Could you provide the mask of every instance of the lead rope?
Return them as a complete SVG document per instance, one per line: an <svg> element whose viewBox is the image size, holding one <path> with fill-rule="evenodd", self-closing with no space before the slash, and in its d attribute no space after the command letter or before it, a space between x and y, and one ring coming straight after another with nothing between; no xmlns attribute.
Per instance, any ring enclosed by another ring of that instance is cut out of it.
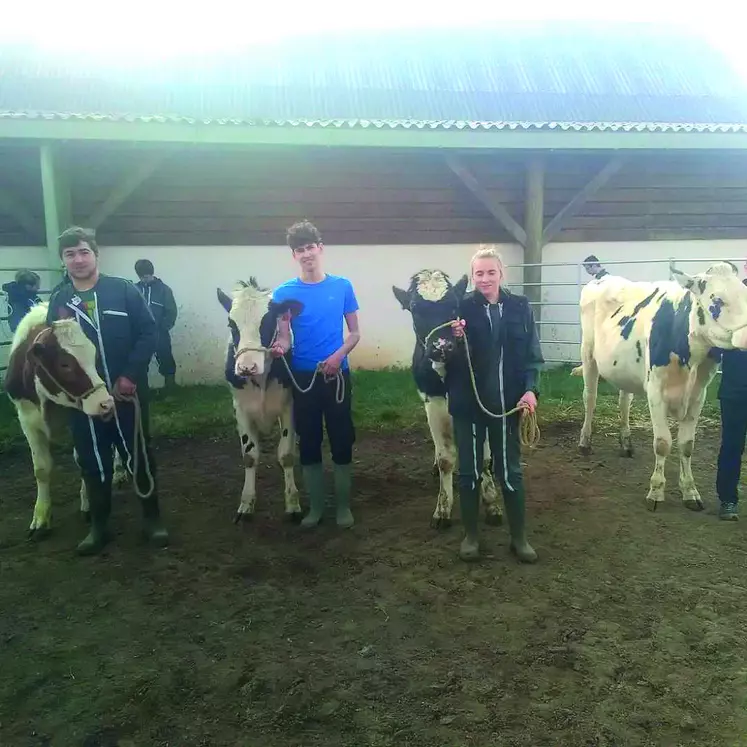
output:
<svg viewBox="0 0 747 747"><path fill-rule="evenodd" d="M127 396L119 395L120 401L128 402L132 404L134 408L134 420L132 454L132 466L133 484L136 495L142 499L147 499L151 497L155 490L155 480L152 472L146 447L144 431L142 420L141 404L138 395L136 394L131 397ZM145 475L148 480L149 487L145 493L141 492L137 479L139 463L139 457L140 451L139 446L141 446L143 455L145 459L145 465L144 469Z"/></svg>
<svg viewBox="0 0 747 747"><path fill-rule="evenodd" d="M536 447L540 440L541 434L538 424L536 412L532 412L524 405L517 406L503 414L490 412L483 404L478 393L466 329L462 333L473 393L479 408L486 415L494 419L506 418L520 411L519 436L521 445L532 449ZM427 347L428 341L434 333L453 324L456 319L440 325L429 332L424 339L424 346Z"/></svg>
<svg viewBox="0 0 747 747"><path fill-rule="evenodd" d="M311 381L307 388L302 388L297 381L284 355L280 357L290 378L291 382L300 394L306 394L311 391L315 383L317 376L321 370L321 363L319 363L314 371ZM342 404L345 397L345 381L341 370L338 370L336 374L331 377L325 374L324 379L325 384L336 380L335 400L337 404ZM245 352L269 352L274 340L270 347L258 346L245 346L238 350L234 355L234 361L241 354Z"/></svg>

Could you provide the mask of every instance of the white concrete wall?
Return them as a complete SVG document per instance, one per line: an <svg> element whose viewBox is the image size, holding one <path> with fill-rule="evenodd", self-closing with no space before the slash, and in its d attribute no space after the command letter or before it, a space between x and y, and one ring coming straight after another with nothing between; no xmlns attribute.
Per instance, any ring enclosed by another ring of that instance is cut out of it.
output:
<svg viewBox="0 0 747 747"><path fill-rule="evenodd" d="M288 249L282 246L262 247L106 247L102 249L101 264L103 271L135 280L134 262L141 257L153 260L157 274L173 287L179 308L179 316L173 337L179 380L185 383L220 382L227 331L226 316L215 296L216 286L228 292L237 280L256 275L259 282L271 287L294 275L295 265ZM429 246L330 246L326 249L327 270L350 277L359 298L363 340L350 359L355 367L372 368L409 363L414 339L408 314L401 310L392 293L391 285L405 287L411 274L425 267L438 267L450 273L454 281L467 271L475 245ZM576 264L593 252L610 269L633 279L667 279L669 257L740 260L747 255L747 241L691 241L687 242L645 242L571 243L551 244L543 250L543 302L570 304L565 306L544 305L542 311L543 321L572 321L572 326L542 325L543 348L546 358L578 361L578 285L590 279ZM47 250L0 248L0 267L44 266ZM514 244L500 247L508 267L508 285L521 293L522 250ZM704 270L708 263L679 262L686 271ZM7 326L0 322L0 339L8 339ZM0 283L13 278L11 273L0 271ZM551 340L574 340L574 345L552 344ZM6 361L7 348L0 348L0 366ZM151 371L154 385L161 385L153 364ZM655 258L659 263L638 263ZM563 287L551 283L570 283Z"/></svg>
<svg viewBox="0 0 747 747"><path fill-rule="evenodd" d="M622 275L632 280L665 280L669 278L669 259L675 258L680 269L692 273L704 271L713 261L727 259L736 263L742 275L742 266L747 255L747 240L721 240L717 241L602 242L549 244L543 251L543 299L542 316L543 321L571 322L573 326L565 324L545 324L541 325L544 355L548 359L565 360L579 362L580 334L578 303L580 288L591 279L579 264L587 256L594 253L609 272ZM552 344L552 340L573 342L573 344ZM552 266L562 262L564 266Z"/></svg>

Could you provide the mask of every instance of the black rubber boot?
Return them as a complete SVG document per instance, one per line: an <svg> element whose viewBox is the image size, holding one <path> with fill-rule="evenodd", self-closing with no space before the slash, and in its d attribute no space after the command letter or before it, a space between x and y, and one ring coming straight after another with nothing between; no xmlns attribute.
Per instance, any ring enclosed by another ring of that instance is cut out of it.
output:
<svg viewBox="0 0 747 747"><path fill-rule="evenodd" d="M98 478L85 476L84 480L88 496L90 516L90 530L88 534L77 546L77 554L83 556L98 555L111 539L111 533L108 527L109 518L111 513L112 485L111 480L103 483Z"/></svg>
<svg viewBox="0 0 747 747"><path fill-rule="evenodd" d="M302 519L301 526L304 528L311 528L315 527L322 521L326 499L324 481L324 471L322 462L317 464L304 465L302 469L304 484L309 497L310 508L309 513Z"/></svg>
<svg viewBox="0 0 747 747"><path fill-rule="evenodd" d="M511 539L510 544L510 550L522 563L535 563L538 559L537 554L527 540L525 525L525 496L523 487L516 491L503 490L503 494L505 510L507 516Z"/></svg>
<svg viewBox="0 0 747 747"><path fill-rule="evenodd" d="M480 558L479 543L479 489L464 489L460 487L460 507L461 517L465 532L465 536L460 546L459 557L466 562L476 561Z"/></svg>
<svg viewBox="0 0 747 747"><path fill-rule="evenodd" d="M141 499L143 515L143 534L146 540L157 547L164 547L168 546L169 540L169 535L161 519L158 496L155 491L152 496L146 499Z"/></svg>
<svg viewBox="0 0 747 747"><path fill-rule="evenodd" d="M350 464L344 465L340 465L334 464L334 483L336 502L336 517L337 525L342 528L350 528L354 526L354 519L350 507L351 489L352 481Z"/></svg>

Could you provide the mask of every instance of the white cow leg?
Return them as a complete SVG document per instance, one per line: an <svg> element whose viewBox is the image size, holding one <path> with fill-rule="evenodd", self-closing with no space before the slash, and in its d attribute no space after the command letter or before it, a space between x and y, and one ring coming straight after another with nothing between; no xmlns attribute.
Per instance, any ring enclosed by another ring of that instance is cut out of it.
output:
<svg viewBox="0 0 747 747"><path fill-rule="evenodd" d="M284 482L285 518L295 523L301 522L302 510L300 505L299 494L295 480L294 468L295 462L295 433L292 415L292 402L290 396L280 418L280 436L277 455L280 464L283 470Z"/></svg>
<svg viewBox="0 0 747 747"><path fill-rule="evenodd" d="M485 524L493 526L500 526L503 522L503 513L501 503L498 499L498 492L494 481L492 469L492 456L489 444L489 440L487 437L484 442L484 449L480 491L480 495L485 511Z"/></svg>
<svg viewBox="0 0 747 747"><path fill-rule="evenodd" d="M628 392L620 391L619 398L620 431L619 436L621 449L623 456L629 457L633 457L633 450L631 437L630 418L630 410L633 394Z"/></svg>
<svg viewBox="0 0 747 747"><path fill-rule="evenodd" d="M114 452L114 463L113 486L118 487L126 484L129 479L129 475L125 466L122 461L119 451L115 449Z"/></svg>
<svg viewBox="0 0 747 747"><path fill-rule="evenodd" d="M666 457L671 453L672 438L667 419L666 404L660 401L660 396L656 393L654 384L654 397L651 393L652 389L650 384L648 400L653 430L653 446L655 458L655 466L650 481L650 489L646 499L649 510L656 510L658 504L664 501L664 492L666 483L665 472Z"/></svg>
<svg viewBox="0 0 747 747"><path fill-rule="evenodd" d="M25 424L21 417L21 425L30 447L35 477L37 484L37 497L35 503L32 520L29 529L29 537L41 538L47 535L51 529L51 508L50 487L53 464L48 435L41 429Z"/></svg>
<svg viewBox="0 0 747 747"><path fill-rule="evenodd" d="M592 424L596 405L599 375L598 368L595 360L589 355L582 353L583 361L583 376L584 382L583 399L585 415L580 437L579 446L580 452L585 455L589 455L592 450L591 444L592 438Z"/></svg>
<svg viewBox="0 0 747 747"><path fill-rule="evenodd" d="M259 462L260 452L260 447L258 435L252 426L251 420L240 408L236 408L237 421L241 447L242 459L245 471L245 478L240 501L234 523L252 521L254 513L256 500L256 468Z"/></svg>
<svg viewBox="0 0 747 747"><path fill-rule="evenodd" d="M680 462L679 484L684 505L689 509L695 511L700 511L704 509L704 505L696 486L692 472L691 464L697 420L689 416L684 420L680 422L678 432L678 446Z"/></svg>
<svg viewBox="0 0 747 747"><path fill-rule="evenodd" d="M437 528L450 527L453 505L453 477L456 460L456 452L454 444L452 419L448 411L447 400L443 397L433 397L426 400L425 407L428 424L435 447L440 483L436 507L430 524Z"/></svg>

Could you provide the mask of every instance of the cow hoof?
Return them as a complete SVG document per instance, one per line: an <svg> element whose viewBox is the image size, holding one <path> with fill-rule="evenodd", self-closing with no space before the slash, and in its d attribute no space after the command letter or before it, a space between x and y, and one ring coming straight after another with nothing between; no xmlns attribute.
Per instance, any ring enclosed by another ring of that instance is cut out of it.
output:
<svg viewBox="0 0 747 747"><path fill-rule="evenodd" d="M658 501L650 498L646 498L646 503L648 510L654 512L656 511L659 504L664 501Z"/></svg>
<svg viewBox="0 0 747 747"><path fill-rule="evenodd" d="M303 516L303 512L299 510L300 511L286 512L284 515L284 520L289 523L297 525L301 523Z"/></svg>
<svg viewBox="0 0 747 747"><path fill-rule="evenodd" d="M447 529L451 527L452 523L451 518L445 517L431 517L431 527L437 529Z"/></svg>
<svg viewBox="0 0 747 747"><path fill-rule="evenodd" d="M622 448L621 451L621 456L628 458L632 458L634 454L632 447L627 447L629 448Z"/></svg>
<svg viewBox="0 0 747 747"><path fill-rule="evenodd" d="M91 517L90 510L86 511L82 511L80 512L81 518L82 518L84 523L90 523Z"/></svg>
<svg viewBox="0 0 747 747"><path fill-rule="evenodd" d="M499 513L487 513L485 516L485 524L489 526L503 526L503 515Z"/></svg>
<svg viewBox="0 0 747 747"><path fill-rule="evenodd" d="M683 501L685 507L692 511L701 511L705 508L703 503L700 498L695 498Z"/></svg>
<svg viewBox="0 0 747 747"><path fill-rule="evenodd" d="M249 513L245 513L237 512L237 513L234 519L234 524L237 525L240 523L246 524L247 523L251 523L253 520L253 514Z"/></svg>
<svg viewBox="0 0 747 747"><path fill-rule="evenodd" d="M43 540L47 538L51 533L51 528L47 526L45 527L41 527L29 529L27 536L28 541L34 542Z"/></svg>
<svg viewBox="0 0 747 747"><path fill-rule="evenodd" d="M587 456L591 455L592 451L592 449L590 445L588 446L579 446L579 450L582 455Z"/></svg>

